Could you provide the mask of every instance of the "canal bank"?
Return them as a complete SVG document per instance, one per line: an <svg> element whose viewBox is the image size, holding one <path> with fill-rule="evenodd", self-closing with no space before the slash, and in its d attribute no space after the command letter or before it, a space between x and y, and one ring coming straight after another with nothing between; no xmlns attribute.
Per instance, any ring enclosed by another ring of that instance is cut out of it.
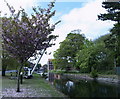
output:
<svg viewBox="0 0 120 99"><path fill-rule="evenodd" d="M104 77L103 77L102 77L102 80L100 78L95 80L92 78L87 74L59 74L49 73L49 75L48 79L50 83L56 87L56 89L57 89L63 93L71 98L71 99L74 98L80 97L81 98L85 97L90 98L94 98L92 97L96 98L101 97L99 98L106 97L110 97L117 98L119 99L120 97L120 87L118 83L116 81L116 77L112 76L114 80L113 79L114 83L110 81L110 79L108 80L109 76L108 79L105 74ZM102 81L106 82L104 83L100 81ZM105 79L103 81L103 78ZM102 75L101 75L100 76L104 76ZM107 82L109 81L110 83Z"/></svg>
<svg viewBox="0 0 120 99"><path fill-rule="evenodd" d="M103 75L99 74L99 76L95 79L91 77L90 78L90 74L62 74L65 76L71 78L79 79L88 80L96 80L100 82L107 83L116 84L120 84L120 81L117 75Z"/></svg>

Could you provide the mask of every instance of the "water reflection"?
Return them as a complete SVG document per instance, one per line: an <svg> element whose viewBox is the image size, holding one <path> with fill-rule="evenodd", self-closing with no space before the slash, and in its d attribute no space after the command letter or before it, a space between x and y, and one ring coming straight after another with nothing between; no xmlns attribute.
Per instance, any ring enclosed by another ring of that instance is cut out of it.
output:
<svg viewBox="0 0 120 99"><path fill-rule="evenodd" d="M67 91L69 92L72 91L70 90L74 88L73 87L74 83L71 81L67 81L67 83L65 84L67 88Z"/></svg>
<svg viewBox="0 0 120 99"><path fill-rule="evenodd" d="M120 98L120 87L119 85L115 85L111 84L100 83L96 81L90 81L84 80L78 79L80 80L76 79L72 78L72 79L63 75L56 74L50 73L49 76L49 78L48 78L51 83L59 90L65 94L71 97L71 98L74 97L116 97Z"/></svg>

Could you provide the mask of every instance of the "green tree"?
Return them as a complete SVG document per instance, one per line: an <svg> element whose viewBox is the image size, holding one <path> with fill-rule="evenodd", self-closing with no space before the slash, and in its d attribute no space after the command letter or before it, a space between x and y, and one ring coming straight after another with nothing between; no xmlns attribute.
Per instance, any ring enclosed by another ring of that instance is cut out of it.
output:
<svg viewBox="0 0 120 99"><path fill-rule="evenodd" d="M77 62L76 61L76 66L79 67L81 72L89 72L91 68L91 66L89 66L89 60L91 53L92 52L94 48L93 47L94 45L92 41L86 40L84 46L83 44L83 49L79 50L77 54L76 52L76 57L75 58Z"/></svg>
<svg viewBox="0 0 120 99"><path fill-rule="evenodd" d="M103 61L102 61L97 65L101 67L97 69L105 71L112 70L114 69L114 50L112 49L113 50L109 50L106 46L110 44L106 44L105 41L105 40L109 38L110 34L108 34L103 36L102 36L94 41L95 44L99 44L100 45L99 49L101 49L101 52L105 54L103 54L104 56Z"/></svg>
<svg viewBox="0 0 120 99"><path fill-rule="evenodd" d="M82 50L83 43L84 45L85 38L83 34L80 34L80 30L75 30L73 31L67 35L66 39L62 42L61 41L59 49L55 52L54 56L56 60L57 58L56 62L57 60L59 61L55 63L59 63L60 66L61 64L61 68L67 68L65 69L70 68L76 68L75 64L76 62L76 58L75 60L76 54L81 48Z"/></svg>
<svg viewBox="0 0 120 99"><path fill-rule="evenodd" d="M106 36L103 36L93 41L86 40L86 42L83 47L84 48L80 50L76 55L76 61L77 59L76 65L79 66L79 67L82 73L83 72L90 72L92 71L92 67L93 68L98 71L101 72L99 71L103 71L112 70L113 68L114 61L112 60L114 59L113 56L113 51L111 51L105 48L104 38L105 40L108 36L109 35L104 35Z"/></svg>
<svg viewBox="0 0 120 99"><path fill-rule="evenodd" d="M103 8L107 9L107 11L108 13L98 15L98 18L101 20L106 21L104 20L109 20L117 22L119 25L120 23L120 2L103 2L102 5Z"/></svg>
<svg viewBox="0 0 120 99"><path fill-rule="evenodd" d="M62 69L66 69L66 67L70 66L68 65L68 61L65 59L61 59L58 57L59 58L55 57L57 58L52 60L52 61L54 68L54 70L59 69L64 70Z"/></svg>
<svg viewBox="0 0 120 99"><path fill-rule="evenodd" d="M106 59L107 57L107 53L105 48L104 43L97 43L99 44L95 44L94 48L93 46L93 51L91 53L89 60L89 64L92 68L91 69L93 68L98 71L105 70L106 70L107 65L108 67ZM90 72L91 72L91 71L90 70Z"/></svg>
<svg viewBox="0 0 120 99"><path fill-rule="evenodd" d="M109 38L105 40L106 46L108 49L112 49L110 48L114 49L115 54L114 52L115 57L114 55L115 59L114 58L115 62L114 62L116 67L120 67L120 2L104 2L102 3L104 8L107 9L108 13L98 15L98 17L99 19L104 21L107 20L115 21L116 23L115 22L114 26L110 31L111 33L109 37L107 37Z"/></svg>
<svg viewBox="0 0 120 99"><path fill-rule="evenodd" d="M120 67L120 24L116 23L118 24L113 25L115 26L109 31L111 32L109 36L105 41L106 47L110 50L114 50L114 54L113 52L114 56L114 66L116 67Z"/></svg>

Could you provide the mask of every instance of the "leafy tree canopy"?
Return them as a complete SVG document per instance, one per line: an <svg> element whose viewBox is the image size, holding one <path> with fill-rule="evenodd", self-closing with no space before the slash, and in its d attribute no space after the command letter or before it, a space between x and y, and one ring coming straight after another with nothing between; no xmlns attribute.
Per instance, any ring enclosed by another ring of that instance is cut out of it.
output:
<svg viewBox="0 0 120 99"><path fill-rule="evenodd" d="M114 55L115 59L115 66L119 67L120 65L120 56L119 58L120 54L120 2L103 2L103 6L106 10L107 8L108 13L98 15L98 17L99 19L104 21L105 20L109 20L117 22L117 23L114 24L114 26L110 31L111 34L110 35L105 41L106 47L111 50L112 49L113 49L115 53L114 52L115 57Z"/></svg>
<svg viewBox="0 0 120 99"><path fill-rule="evenodd" d="M83 34L80 34L80 30L75 30L71 32L75 32L73 33L69 33L64 41L60 43L60 48L56 51L54 55L55 59L61 59L61 62L58 63L61 63L62 67L64 64L69 64L65 66L69 66L68 65L71 67L74 67L76 59L75 61L76 52L77 53L81 48L82 50L83 43L84 45L85 38Z"/></svg>
<svg viewBox="0 0 120 99"><path fill-rule="evenodd" d="M104 21L104 20L108 20L117 21L119 24L120 22L120 2L103 2L102 5L103 3L102 7L106 9L107 9L107 11L108 13L98 15L98 18Z"/></svg>

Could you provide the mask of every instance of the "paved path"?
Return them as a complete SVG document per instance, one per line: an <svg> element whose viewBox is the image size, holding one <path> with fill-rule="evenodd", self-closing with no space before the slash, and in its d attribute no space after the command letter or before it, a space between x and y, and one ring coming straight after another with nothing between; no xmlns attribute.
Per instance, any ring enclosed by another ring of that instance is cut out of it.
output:
<svg viewBox="0 0 120 99"><path fill-rule="evenodd" d="M62 98L67 99L63 97L67 97L66 96L57 90L48 82L44 79L42 78L38 75L34 75L32 79L23 79L23 84L20 84L20 91L22 92L16 92L17 82L17 80L15 79L9 79L9 77L8 76L4 77L3 78L2 94L2 97L12 97L15 99L19 97L19 99L25 99L25 96L28 99L37 99L35 98L40 99L40 97L47 97L44 99L47 99L48 96L48 98L51 97L62 97L60 98L64 99ZM31 96L32 97L34 98L30 98ZM5 99L7 98L2 98ZM9 98L11 99L12 99L12 98Z"/></svg>

